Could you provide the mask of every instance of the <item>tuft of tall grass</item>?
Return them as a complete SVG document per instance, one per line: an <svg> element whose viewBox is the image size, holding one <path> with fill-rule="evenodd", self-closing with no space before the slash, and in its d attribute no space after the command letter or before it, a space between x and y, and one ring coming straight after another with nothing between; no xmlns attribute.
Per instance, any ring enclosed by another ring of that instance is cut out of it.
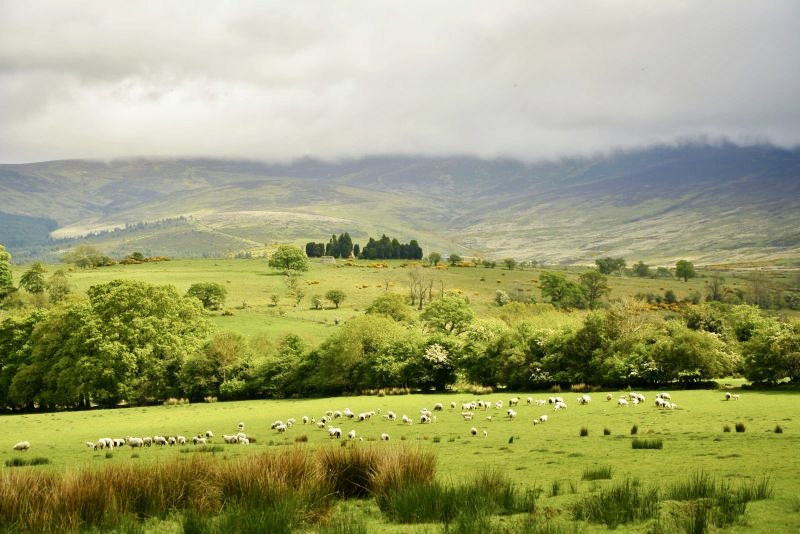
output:
<svg viewBox="0 0 800 534"><path fill-rule="evenodd" d="M607 428L604 428L603 433L604 437L605 436L611 435L611 430Z"/></svg>
<svg viewBox="0 0 800 534"><path fill-rule="evenodd" d="M774 430L774 432L780 434L778 433L783 433L783 429L780 424L777 424Z"/></svg>
<svg viewBox="0 0 800 534"><path fill-rule="evenodd" d="M597 480L612 479L612 468L609 466L600 466L602 467L592 468L594 469L588 468L583 472L582 480L592 481Z"/></svg>
<svg viewBox="0 0 800 534"><path fill-rule="evenodd" d="M735 425L735 429L737 433L741 433L745 432L746 428L744 423L742 422L737 422Z"/></svg>
<svg viewBox="0 0 800 534"><path fill-rule="evenodd" d="M677 482L667 489L665 497L668 499L681 501L712 498L716 495L719 481L701 470L691 474L687 480Z"/></svg>
<svg viewBox="0 0 800 534"><path fill-rule="evenodd" d="M638 427L635 423L634 425L632 425L630 432L631 435L637 435L638 431Z"/></svg>
<svg viewBox="0 0 800 534"><path fill-rule="evenodd" d="M581 428L579 433L580 437L587 437L589 432L587 427L585 426L581 427Z"/></svg>
<svg viewBox="0 0 800 534"><path fill-rule="evenodd" d="M731 428L730 425L726 424L723 427L723 432L727 433L731 432Z"/></svg>
<svg viewBox="0 0 800 534"><path fill-rule="evenodd" d="M653 518L658 514L659 502L658 490L654 488L644 489L637 480L626 480L610 488L602 490L598 493L587 496L572 505L572 515L574 519L587 521L591 523L601 523L613 529L621 524Z"/></svg>
<svg viewBox="0 0 800 534"><path fill-rule="evenodd" d="M634 438L632 441L632 449L663 449L663 438Z"/></svg>
<svg viewBox="0 0 800 534"><path fill-rule="evenodd" d="M5 461L6 467L20 467L41 465L45 465L50 463L49 458L43 457L24 458L20 457L14 457Z"/></svg>
<svg viewBox="0 0 800 534"><path fill-rule="evenodd" d="M376 495L376 502L383 513L391 521L401 523L441 522L448 526L454 522L456 532L486 532L488 517L492 515L506 515L533 512L535 507L535 494L530 491L520 493L512 483L497 471L486 471L477 475L475 479L459 486L451 486L436 482L412 482Z"/></svg>

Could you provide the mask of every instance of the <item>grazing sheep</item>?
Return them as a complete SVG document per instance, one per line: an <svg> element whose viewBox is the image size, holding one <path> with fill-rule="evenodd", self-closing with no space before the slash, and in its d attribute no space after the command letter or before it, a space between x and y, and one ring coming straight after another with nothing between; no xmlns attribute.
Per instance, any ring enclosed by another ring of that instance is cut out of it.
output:
<svg viewBox="0 0 800 534"><path fill-rule="evenodd" d="M239 436L238 441L239 444L248 445L250 442L249 438L245 437L240 437Z"/></svg>
<svg viewBox="0 0 800 534"><path fill-rule="evenodd" d="M20 451L26 451L30 449L31 445L29 441L24 441L16 443L13 447L13 450Z"/></svg>
<svg viewBox="0 0 800 534"><path fill-rule="evenodd" d="M354 430L352 430L348 432L348 439L353 440L351 439L355 439L356 435L356 431Z"/></svg>
<svg viewBox="0 0 800 534"><path fill-rule="evenodd" d="M225 443L232 444L238 443L239 440L238 435L231 435L223 434L223 440Z"/></svg>
<svg viewBox="0 0 800 534"><path fill-rule="evenodd" d="M590 403L591 402L591 398L588 394L584 394L576 399L579 405L585 405Z"/></svg>
<svg viewBox="0 0 800 534"><path fill-rule="evenodd" d="M244 422L240 422L238 425L239 432L243 432L245 427L245 423Z"/></svg>
<svg viewBox="0 0 800 534"><path fill-rule="evenodd" d="M527 404L527 405L531 405L533 402L533 398L529 396L526 400Z"/></svg>
<svg viewBox="0 0 800 534"><path fill-rule="evenodd" d="M443 405L440 403L436 403L433 410L436 411L442 411L443 409Z"/></svg>
<svg viewBox="0 0 800 534"><path fill-rule="evenodd" d="M151 447L153 442L152 437L144 437L142 439L145 447Z"/></svg>
<svg viewBox="0 0 800 534"><path fill-rule="evenodd" d="M517 397L512 397L508 402L508 403L510 407L517 406L517 403L518 405L520 399Z"/></svg>
<svg viewBox="0 0 800 534"><path fill-rule="evenodd" d="M450 408L453 409L457 408L456 407L456 402L454 401L453 400L450 404Z"/></svg>
<svg viewBox="0 0 800 534"><path fill-rule="evenodd" d="M606 401L611 401L613 397L613 395L612 393L608 393L606 396Z"/></svg>
<svg viewBox="0 0 800 534"><path fill-rule="evenodd" d="M144 446L144 442L142 438L134 437L128 437L127 440L128 445L132 448L141 448Z"/></svg>
<svg viewBox="0 0 800 534"><path fill-rule="evenodd" d="M401 419L404 424L411 425L413 422L411 418L404 414L401 418Z"/></svg>
<svg viewBox="0 0 800 534"><path fill-rule="evenodd" d="M478 432L477 428L473 427L470 430L471 435L473 436L477 436Z"/></svg>
<svg viewBox="0 0 800 534"><path fill-rule="evenodd" d="M548 403L546 400L542 399L538 399L535 401L535 405L538 406L543 406Z"/></svg>
<svg viewBox="0 0 800 534"><path fill-rule="evenodd" d="M664 400L671 400L671 397L669 393L665 393L663 392L656 395L656 398L660 398Z"/></svg>
<svg viewBox="0 0 800 534"><path fill-rule="evenodd" d="M319 429L324 429L326 425L325 426L325 422L321 421L319 422L316 423L316 424Z"/></svg>
<svg viewBox="0 0 800 534"><path fill-rule="evenodd" d="M396 419L396 414L392 411L388 411L386 415L384 415L385 418L390 421L395 421Z"/></svg>
<svg viewBox="0 0 800 534"><path fill-rule="evenodd" d="M192 438L192 441L194 445L206 445L208 441L206 437L202 436L196 436Z"/></svg>
<svg viewBox="0 0 800 534"><path fill-rule="evenodd" d="M333 417L334 419L339 418L343 416L343 412L338 410L334 412Z"/></svg>
<svg viewBox="0 0 800 534"><path fill-rule="evenodd" d="M488 432L489 431L485 430L483 432L483 436L485 439L488 435Z"/></svg>
<svg viewBox="0 0 800 534"><path fill-rule="evenodd" d="M461 414L463 418L465 421L472 420L474 413L470 411L466 411L468 412L462 412Z"/></svg>
<svg viewBox="0 0 800 534"><path fill-rule="evenodd" d="M420 418L420 423L422 424L426 424L431 422L431 417L425 414L422 414Z"/></svg>
<svg viewBox="0 0 800 534"><path fill-rule="evenodd" d="M384 441L388 441L390 438L389 434L385 433L381 433L381 440Z"/></svg>
<svg viewBox="0 0 800 534"><path fill-rule="evenodd" d="M152 443L159 446L163 446L168 444L166 437L162 436L154 436L152 439Z"/></svg>
<svg viewBox="0 0 800 534"><path fill-rule="evenodd" d="M503 401L501 400L499 400L495 402L495 408L498 409L502 409L503 405Z"/></svg>
<svg viewBox="0 0 800 534"><path fill-rule="evenodd" d="M308 424L309 420L309 417L307 416L303 416L302 419L301 418L303 424Z"/></svg>
<svg viewBox="0 0 800 534"><path fill-rule="evenodd" d="M205 433L206 438L209 440L212 438L213 438L213 432L209 430L208 429Z"/></svg>
<svg viewBox="0 0 800 534"><path fill-rule="evenodd" d="M462 411L469 411L474 409L472 403L462 403Z"/></svg>
<svg viewBox="0 0 800 534"><path fill-rule="evenodd" d="M96 449L96 445L94 442L86 441L84 443L86 447L94 450Z"/></svg>
<svg viewBox="0 0 800 534"><path fill-rule="evenodd" d="M492 421L493 417L490 415L486 417L486 420L490 422Z"/></svg>
<svg viewBox="0 0 800 534"><path fill-rule="evenodd" d="M288 420L287 418L286 425L288 427L290 427L296 423L296 419L294 418L289 418Z"/></svg>
<svg viewBox="0 0 800 534"><path fill-rule="evenodd" d="M546 415L541 415L539 418L539 422L542 423L544 423L548 421L548 416Z"/></svg>
<svg viewBox="0 0 800 534"><path fill-rule="evenodd" d="M618 407L626 407L628 406L628 402L627 401L624 397L620 397L618 400L617 405L618 403Z"/></svg>
<svg viewBox="0 0 800 534"><path fill-rule="evenodd" d="M275 430L279 433L284 433L286 432L288 427L287 426L286 424L282 424L282 425L277 426Z"/></svg>
<svg viewBox="0 0 800 534"><path fill-rule="evenodd" d="M284 424L282 420L275 420L277 421L273 422L270 428L274 430L275 429L279 426L283 425Z"/></svg>
<svg viewBox="0 0 800 534"><path fill-rule="evenodd" d="M176 437L176 441L178 445L185 445L186 443L186 438L183 436L180 435Z"/></svg>
<svg viewBox="0 0 800 534"><path fill-rule="evenodd" d="M329 433L329 437L332 438L340 439L342 434L342 430L339 428L333 427L329 427L328 431Z"/></svg>
<svg viewBox="0 0 800 534"><path fill-rule="evenodd" d="M359 414L357 419L359 422L363 422L367 420L373 415L369 412L363 412Z"/></svg>
<svg viewBox="0 0 800 534"><path fill-rule="evenodd" d="M510 419L514 419L516 417L517 413L517 412L510 408L507 411L507 415Z"/></svg>
<svg viewBox="0 0 800 534"><path fill-rule="evenodd" d="M562 401L557 401L554 405L554 410L558 411L559 410L563 409L567 409L567 407L566 403Z"/></svg>
<svg viewBox="0 0 800 534"><path fill-rule="evenodd" d="M344 408L346 409L342 412L344 416L350 418L350 419L354 418L355 414L348 408Z"/></svg>

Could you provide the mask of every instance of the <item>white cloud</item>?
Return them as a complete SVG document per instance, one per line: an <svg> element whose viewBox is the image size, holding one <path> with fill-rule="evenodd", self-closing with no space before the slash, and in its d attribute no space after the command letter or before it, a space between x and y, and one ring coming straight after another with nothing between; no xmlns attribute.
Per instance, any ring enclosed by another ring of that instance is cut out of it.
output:
<svg viewBox="0 0 800 534"><path fill-rule="evenodd" d="M740 141L767 140L783 146L800 145L800 64L794 56L800 45L800 4L793 0L673 2L632 1L408 2L190 2L60 1L0 2L0 162L12 162L71 157L174 156L187 155L287 159L308 155L332 158L388 153L465 154L533 159L587 153L702 136Z"/></svg>

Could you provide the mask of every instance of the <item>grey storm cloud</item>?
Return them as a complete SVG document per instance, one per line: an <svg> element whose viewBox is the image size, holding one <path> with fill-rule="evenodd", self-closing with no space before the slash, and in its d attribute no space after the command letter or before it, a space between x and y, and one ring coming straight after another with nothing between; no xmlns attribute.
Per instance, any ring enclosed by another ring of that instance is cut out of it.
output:
<svg viewBox="0 0 800 534"><path fill-rule="evenodd" d="M772 143L789 148L800 144L800 31L800 2L793 0L614 1L320 1L312 2L136 1L0 1L0 163L66 158L106 158L136 156L203 156L285 160L309 155L330 159L382 154L469 155L534 160L698 139Z"/></svg>

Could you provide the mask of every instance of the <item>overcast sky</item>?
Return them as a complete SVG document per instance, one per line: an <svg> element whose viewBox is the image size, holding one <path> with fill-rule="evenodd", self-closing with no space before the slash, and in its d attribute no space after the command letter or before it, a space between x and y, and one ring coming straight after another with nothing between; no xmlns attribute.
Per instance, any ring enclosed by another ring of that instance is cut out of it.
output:
<svg viewBox="0 0 800 534"><path fill-rule="evenodd" d="M309 155L329 159L381 154L472 155L533 160L705 138L745 143L769 142L786 147L800 146L800 0L482 1L254 1L0 0L0 163L70 158L108 158L134 156L205 156L285 160Z"/></svg>

